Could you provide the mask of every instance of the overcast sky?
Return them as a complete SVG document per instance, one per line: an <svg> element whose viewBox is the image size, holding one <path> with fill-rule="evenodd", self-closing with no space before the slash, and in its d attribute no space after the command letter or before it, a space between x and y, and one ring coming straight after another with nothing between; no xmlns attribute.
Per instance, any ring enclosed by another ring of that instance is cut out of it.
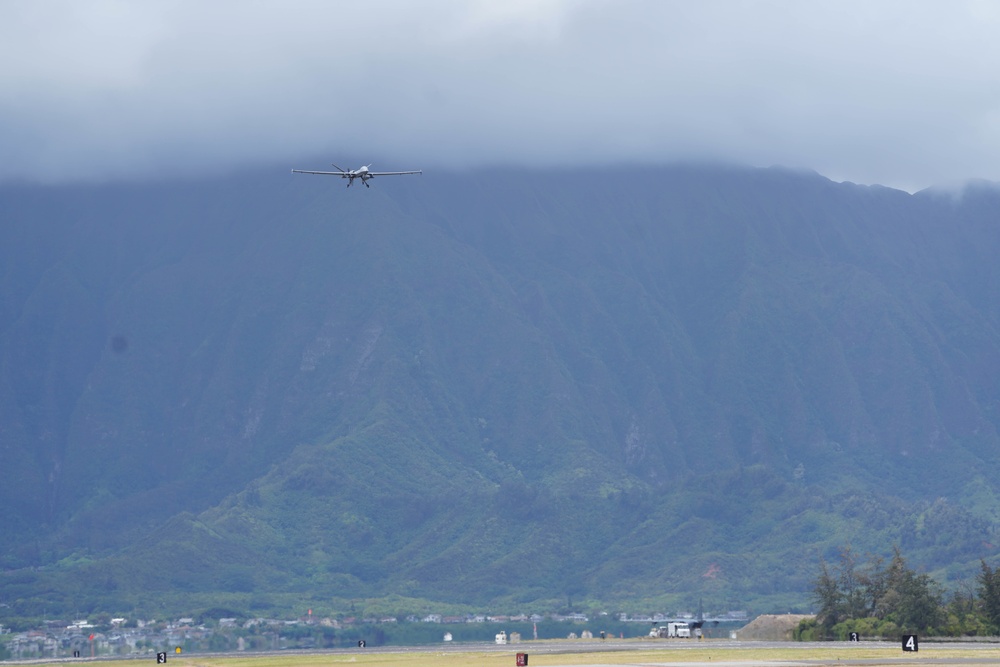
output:
<svg viewBox="0 0 1000 667"><path fill-rule="evenodd" d="M63 181L285 164L301 168L323 168L326 162L372 160L377 168L459 168L492 165L589 165L597 168L692 159L809 168L834 179L911 189L974 178L1000 181L1000 3L989 0L894 1L514 0L302 0L262 1L244 0L0 0L0 179Z"/></svg>

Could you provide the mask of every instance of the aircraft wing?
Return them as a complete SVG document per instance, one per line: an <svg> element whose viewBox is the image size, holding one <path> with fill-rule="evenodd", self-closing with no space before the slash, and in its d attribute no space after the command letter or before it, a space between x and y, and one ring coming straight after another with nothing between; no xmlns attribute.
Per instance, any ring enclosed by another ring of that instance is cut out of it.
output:
<svg viewBox="0 0 1000 667"><path fill-rule="evenodd" d="M330 175L347 176L347 172L339 171L317 171L299 170L293 169L291 173L319 174L317 175Z"/></svg>
<svg viewBox="0 0 1000 667"><path fill-rule="evenodd" d="M384 172L368 172L368 176L377 176L398 175L417 174L421 174L423 170L415 170L411 171L406 171Z"/></svg>

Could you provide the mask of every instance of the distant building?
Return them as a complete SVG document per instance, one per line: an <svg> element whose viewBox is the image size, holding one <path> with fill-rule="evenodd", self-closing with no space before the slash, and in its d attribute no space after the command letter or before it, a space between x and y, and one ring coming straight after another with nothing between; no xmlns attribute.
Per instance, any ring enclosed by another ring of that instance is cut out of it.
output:
<svg viewBox="0 0 1000 667"><path fill-rule="evenodd" d="M556 621L585 622L588 622L588 617L581 613L572 613L567 615L563 615L553 614L552 619Z"/></svg>

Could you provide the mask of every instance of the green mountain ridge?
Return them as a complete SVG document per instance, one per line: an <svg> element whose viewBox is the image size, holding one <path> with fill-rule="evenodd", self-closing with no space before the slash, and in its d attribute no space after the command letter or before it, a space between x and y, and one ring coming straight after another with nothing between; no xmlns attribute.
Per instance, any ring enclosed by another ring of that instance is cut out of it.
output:
<svg viewBox="0 0 1000 667"><path fill-rule="evenodd" d="M244 608L396 596L454 605L558 605L586 599L619 606L710 603L723 608L806 608L817 562L845 543L883 554L899 543L910 560L952 582L971 576L980 557L995 559L1000 344L999 191L970 186L961 198L834 183L812 173L678 165L626 174L485 171L380 183L356 193L320 180L257 173L204 182L0 188L0 343L0 440L8 479L0 489L0 598L22 615L38 608L148 608L154 603L180 609L196 600L227 600Z"/></svg>

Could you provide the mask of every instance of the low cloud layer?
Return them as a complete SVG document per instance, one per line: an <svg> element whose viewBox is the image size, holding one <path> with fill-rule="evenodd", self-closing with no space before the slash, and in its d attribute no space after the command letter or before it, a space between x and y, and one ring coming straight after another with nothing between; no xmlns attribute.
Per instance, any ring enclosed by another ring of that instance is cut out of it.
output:
<svg viewBox="0 0 1000 667"><path fill-rule="evenodd" d="M461 168L488 165L585 165L602 168L628 162L665 162L692 159L811 168L832 178L911 189L975 178L1000 179L1000 6L990 2L701 2L580 0L339 2L300 0L293 2L46 0L0 6L0 180L73 181L226 170L267 163L312 168L325 163L300 164L304 156L371 162L382 168Z"/></svg>

